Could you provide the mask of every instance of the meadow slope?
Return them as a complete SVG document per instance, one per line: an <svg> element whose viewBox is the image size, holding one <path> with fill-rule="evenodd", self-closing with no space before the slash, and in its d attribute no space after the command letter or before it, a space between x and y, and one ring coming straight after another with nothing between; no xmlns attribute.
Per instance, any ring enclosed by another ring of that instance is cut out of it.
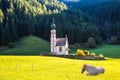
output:
<svg viewBox="0 0 120 80"><path fill-rule="evenodd" d="M79 60L69 59L53 57L34 56L0 56L0 80L120 80L120 69L119 71L120 63L120 59L114 59L110 58L106 60L101 61L91 60ZM105 67L105 73L103 74L98 75L94 76L86 76L86 73L82 74L80 72L83 64L92 64L96 66L101 66Z"/></svg>
<svg viewBox="0 0 120 80"><path fill-rule="evenodd" d="M41 38L34 36L27 36L22 38L21 38L17 43L15 47L15 48L5 50L1 51L0 50L0 55L40 55L40 53L49 53L50 51L49 42L48 42L45 40L44 40Z"/></svg>

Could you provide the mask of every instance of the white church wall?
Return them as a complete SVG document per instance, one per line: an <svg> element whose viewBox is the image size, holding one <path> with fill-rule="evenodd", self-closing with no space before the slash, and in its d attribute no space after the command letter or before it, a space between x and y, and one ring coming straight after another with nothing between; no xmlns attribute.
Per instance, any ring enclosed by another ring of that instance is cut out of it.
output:
<svg viewBox="0 0 120 80"><path fill-rule="evenodd" d="M66 44L65 47L65 53L66 55L70 52L67 51L69 51L68 44Z"/></svg>
<svg viewBox="0 0 120 80"><path fill-rule="evenodd" d="M57 55L61 55L65 54L65 47L64 46L57 46L56 49L56 53ZM62 49L60 52L59 48L61 47Z"/></svg>

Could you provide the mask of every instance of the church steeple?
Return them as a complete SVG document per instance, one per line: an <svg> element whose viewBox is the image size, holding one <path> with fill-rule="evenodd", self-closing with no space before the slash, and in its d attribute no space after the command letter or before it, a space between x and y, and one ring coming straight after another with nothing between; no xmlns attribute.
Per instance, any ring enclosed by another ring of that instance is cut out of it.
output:
<svg viewBox="0 0 120 80"><path fill-rule="evenodd" d="M70 52L67 51L69 50L68 45L68 39L67 34L65 38L56 38L56 28L55 30L56 26L54 22L54 18L52 18L52 21L50 26L51 28L51 35L50 42L51 54L56 55L66 55Z"/></svg>
<svg viewBox="0 0 120 80"><path fill-rule="evenodd" d="M54 22L54 17L52 20L51 28L54 29L56 28L56 26Z"/></svg>

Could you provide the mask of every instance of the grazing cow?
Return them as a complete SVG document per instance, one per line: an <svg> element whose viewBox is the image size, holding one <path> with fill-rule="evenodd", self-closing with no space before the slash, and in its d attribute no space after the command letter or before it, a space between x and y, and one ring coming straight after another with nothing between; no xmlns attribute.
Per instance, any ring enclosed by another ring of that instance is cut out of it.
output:
<svg viewBox="0 0 120 80"><path fill-rule="evenodd" d="M81 74L82 72L83 74L86 70L88 72L87 75L95 75L104 73L105 69L102 67L95 67L91 65L84 64L82 68Z"/></svg>

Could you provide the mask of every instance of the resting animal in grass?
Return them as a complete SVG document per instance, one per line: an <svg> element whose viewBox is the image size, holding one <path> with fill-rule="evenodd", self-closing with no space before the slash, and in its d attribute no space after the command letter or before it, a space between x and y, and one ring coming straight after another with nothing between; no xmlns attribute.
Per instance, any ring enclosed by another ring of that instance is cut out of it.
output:
<svg viewBox="0 0 120 80"><path fill-rule="evenodd" d="M104 73L104 71L105 71L103 67L95 67L91 65L84 64L82 68L81 74L82 72L83 74L86 70L88 72L87 75L95 75Z"/></svg>

